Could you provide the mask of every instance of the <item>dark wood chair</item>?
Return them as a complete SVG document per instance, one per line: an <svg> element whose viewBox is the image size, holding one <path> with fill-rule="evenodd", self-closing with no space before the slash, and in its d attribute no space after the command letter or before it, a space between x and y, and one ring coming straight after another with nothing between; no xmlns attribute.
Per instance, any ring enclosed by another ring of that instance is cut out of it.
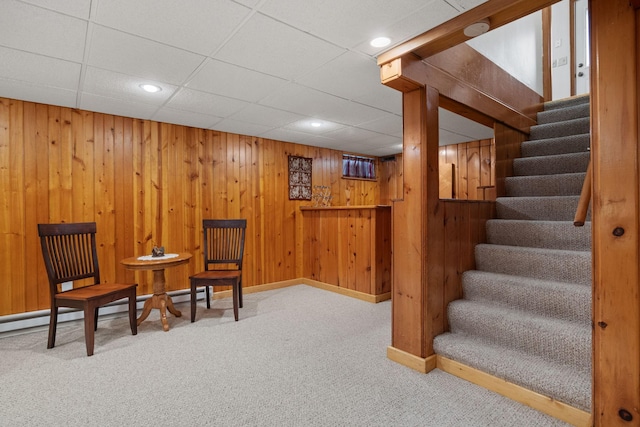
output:
<svg viewBox="0 0 640 427"><path fill-rule="evenodd" d="M195 322L196 306L196 288L204 286L206 290L206 300L207 308L210 309L210 298L209 287L222 286L232 286L233 296L234 318L238 321L238 308L243 306L242 297L242 265L246 225L246 219L237 219L217 220L208 219L203 220L204 238L203 242L204 266L205 271L194 275L190 277L191 297L191 322Z"/></svg>
<svg viewBox="0 0 640 427"><path fill-rule="evenodd" d="M55 346L58 307L69 307L83 310L87 356L94 355L94 334L97 329L98 308L119 299L128 298L129 320L132 334L137 335L136 306L136 284L101 283L96 247L96 222L88 223L38 224L38 230L41 242L41 246L50 286L51 308L48 343L47 349ZM73 282L73 289L62 291L61 287L63 282Z"/></svg>

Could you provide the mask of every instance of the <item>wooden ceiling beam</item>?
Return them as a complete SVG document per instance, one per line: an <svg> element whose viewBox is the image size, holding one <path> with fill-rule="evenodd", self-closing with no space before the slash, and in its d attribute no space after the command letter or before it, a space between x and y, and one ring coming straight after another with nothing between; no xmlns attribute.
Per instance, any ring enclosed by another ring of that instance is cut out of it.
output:
<svg viewBox="0 0 640 427"><path fill-rule="evenodd" d="M383 65L410 53L416 54L419 58L425 58L471 39L463 34L464 28L483 19L490 19L490 29L494 29L544 8L552 5L560 0L490 0L404 43L381 54L378 58L378 65ZM639 0L633 0L638 4Z"/></svg>

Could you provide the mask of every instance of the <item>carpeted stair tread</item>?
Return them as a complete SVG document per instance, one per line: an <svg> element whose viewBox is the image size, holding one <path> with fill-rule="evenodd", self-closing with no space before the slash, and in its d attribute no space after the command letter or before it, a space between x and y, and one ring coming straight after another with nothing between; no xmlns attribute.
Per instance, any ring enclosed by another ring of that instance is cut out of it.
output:
<svg viewBox="0 0 640 427"><path fill-rule="evenodd" d="M505 185L507 196L511 197L554 196L565 196L580 195L586 173L571 173L552 175L519 176L515 177L509 177L505 179Z"/></svg>
<svg viewBox="0 0 640 427"><path fill-rule="evenodd" d="M590 145L590 133L581 134L566 136L524 141L521 145L521 154L523 158L528 157L562 154L580 152L588 152Z"/></svg>
<svg viewBox="0 0 640 427"><path fill-rule="evenodd" d="M544 280L473 270L463 272L462 278L463 292L465 300L484 302L513 309L528 310L544 316L581 323L590 327L591 317L591 287L569 283Z"/></svg>
<svg viewBox="0 0 640 427"><path fill-rule="evenodd" d="M542 124L531 126L529 139L531 140L542 139L588 133L590 132L590 121L589 116L585 118L579 118L565 121L546 124Z"/></svg>
<svg viewBox="0 0 640 427"><path fill-rule="evenodd" d="M493 219L486 222L487 243L499 245L528 247L533 248L541 248L586 251L591 251L591 222L587 222L581 227L575 227L572 221L543 221Z"/></svg>
<svg viewBox="0 0 640 427"><path fill-rule="evenodd" d="M577 118L588 117L590 116L590 107L589 103L581 103L583 104L571 105L565 107L542 111L537 114L537 124L544 124L561 121L569 120Z"/></svg>
<svg viewBox="0 0 640 427"><path fill-rule="evenodd" d="M590 369L590 360L583 357L591 349L591 326L587 324L546 317L528 311L511 309L477 301L472 301L463 299L454 301L448 305L448 315L450 332L455 334L459 333L478 337L489 343L524 352L538 356L550 361L554 361L573 366L579 369Z"/></svg>
<svg viewBox="0 0 640 427"><path fill-rule="evenodd" d="M497 217L502 219L533 220L568 221L573 221L578 204L579 196L559 196L537 197L501 197L496 199L496 203ZM590 221L590 210L586 219Z"/></svg>
<svg viewBox="0 0 640 427"><path fill-rule="evenodd" d="M545 175L584 172L586 172L590 157L590 152L580 152L578 153L570 153L554 155L536 156L514 159L513 168L515 176L540 175Z"/></svg>
<svg viewBox="0 0 640 427"><path fill-rule="evenodd" d="M582 370L556 362L551 362L544 358L500 346L490 344L476 337L472 337L461 334L446 333L436 337L434 341L434 349L437 354L459 362L526 388L588 412L591 406L591 370Z"/></svg>
<svg viewBox="0 0 640 427"><path fill-rule="evenodd" d="M590 100L590 95L582 95L580 96L575 96L570 98L566 98L552 101L545 102L543 111L547 111L560 109L567 108L578 105L589 104Z"/></svg>
<svg viewBox="0 0 640 427"><path fill-rule="evenodd" d="M586 251L571 251L556 249L532 248L513 246L485 244L478 244L475 248L476 269L489 272L535 278L545 280L591 285L591 253Z"/></svg>
<svg viewBox="0 0 640 427"><path fill-rule="evenodd" d="M584 227L574 227L573 223L589 160L590 133L589 96L583 96L544 104L544 112L538 113L538 124L531 127L529 140L521 144L521 157L513 160L514 176L505 178L506 197L496 199L496 218L486 222L487 243L475 245L475 270L464 272L461 279L464 298L448 304L448 323L451 331L435 337L434 348L436 353L588 412L591 405L591 341L592 267L590 210Z"/></svg>

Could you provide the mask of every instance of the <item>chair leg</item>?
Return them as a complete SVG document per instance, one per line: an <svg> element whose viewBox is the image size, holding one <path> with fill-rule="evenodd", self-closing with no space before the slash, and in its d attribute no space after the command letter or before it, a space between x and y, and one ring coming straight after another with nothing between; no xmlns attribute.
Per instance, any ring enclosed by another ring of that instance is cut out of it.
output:
<svg viewBox="0 0 640 427"><path fill-rule="evenodd" d="M238 321L238 312L240 293L240 285L239 281L236 281L233 286L233 305L235 321Z"/></svg>
<svg viewBox="0 0 640 427"><path fill-rule="evenodd" d="M95 317L96 309L91 306L87 305L84 310L85 332L85 338L86 344L87 356L92 356L94 352L95 325Z"/></svg>
<svg viewBox="0 0 640 427"><path fill-rule="evenodd" d="M49 349L54 347L55 345L57 322L58 307L53 303L50 311L50 315L49 332L47 348Z"/></svg>
<svg viewBox="0 0 640 427"><path fill-rule="evenodd" d="M135 287L129 296L129 317L130 327L133 335L137 335L137 308L136 294Z"/></svg>
<svg viewBox="0 0 640 427"><path fill-rule="evenodd" d="M206 303L207 309L210 309L210 299L211 301L210 294L210 288L207 284L207 286L205 286L206 298Z"/></svg>
<svg viewBox="0 0 640 427"><path fill-rule="evenodd" d="M99 314L98 313L99 307L96 307L94 313L94 331L97 331L98 317Z"/></svg>
<svg viewBox="0 0 640 427"><path fill-rule="evenodd" d="M242 308L243 306L243 299L242 286L242 282L240 278L238 285L239 293L239 307Z"/></svg>
<svg viewBox="0 0 640 427"><path fill-rule="evenodd" d="M195 320L196 310L196 287L195 283L191 282L190 291L190 300L191 316L191 320L192 324Z"/></svg>

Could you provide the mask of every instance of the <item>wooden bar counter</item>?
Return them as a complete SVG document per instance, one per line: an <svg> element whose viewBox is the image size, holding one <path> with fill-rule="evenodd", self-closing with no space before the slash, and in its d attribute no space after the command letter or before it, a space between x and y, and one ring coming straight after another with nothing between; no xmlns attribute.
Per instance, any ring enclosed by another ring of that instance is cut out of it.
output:
<svg viewBox="0 0 640 427"><path fill-rule="evenodd" d="M303 221L303 277L355 292L375 296L371 300L376 302L391 298L391 206L370 206L308 207L300 207Z"/></svg>

